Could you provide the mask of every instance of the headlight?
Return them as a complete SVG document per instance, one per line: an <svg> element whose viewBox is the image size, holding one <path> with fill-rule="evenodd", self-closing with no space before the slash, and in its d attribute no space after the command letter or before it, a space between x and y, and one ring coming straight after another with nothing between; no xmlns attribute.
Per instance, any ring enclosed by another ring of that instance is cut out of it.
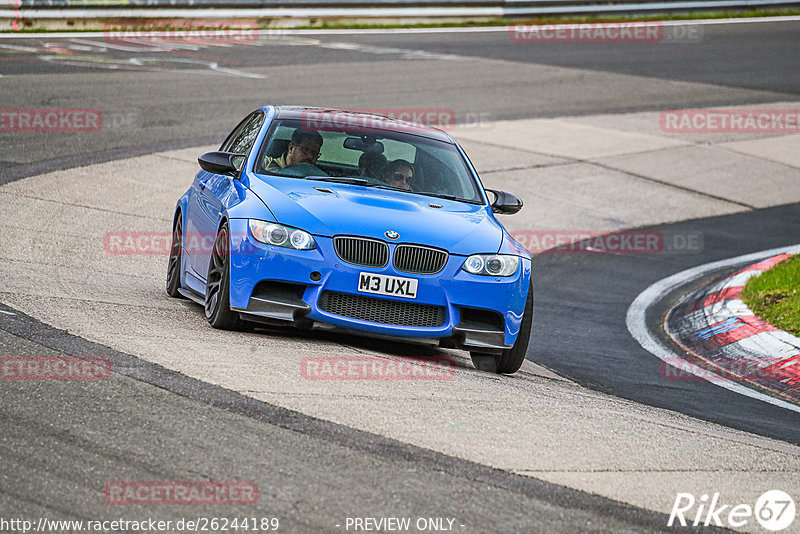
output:
<svg viewBox="0 0 800 534"><path fill-rule="evenodd" d="M469 256L465 262L462 268L469 273L474 274L492 276L512 276L517 270L519 262L519 257L511 255L487 255L483 254Z"/></svg>
<svg viewBox="0 0 800 534"><path fill-rule="evenodd" d="M276 246L298 250L308 250L316 248L316 244L312 236L305 231L273 223L251 219L249 221L249 229L254 238L260 242Z"/></svg>

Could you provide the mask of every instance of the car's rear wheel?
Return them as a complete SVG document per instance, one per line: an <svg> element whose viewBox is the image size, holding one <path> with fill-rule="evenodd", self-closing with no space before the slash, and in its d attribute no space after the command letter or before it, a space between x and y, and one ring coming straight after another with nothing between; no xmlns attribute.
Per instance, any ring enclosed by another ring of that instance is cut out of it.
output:
<svg viewBox="0 0 800 534"><path fill-rule="evenodd" d="M500 355L493 355L477 352L470 353L473 364L479 370L504 374L513 374L519 369L524 361L527 351L532 326L533 308L533 285L531 281L529 288L525 308L523 315L521 327L515 343L512 348L503 350Z"/></svg>
<svg viewBox="0 0 800 534"><path fill-rule="evenodd" d="M230 284L230 242L228 226L226 222L220 229L215 240L211 256L207 278L205 299L204 303L205 313L208 323L215 328L229 330L235 330L242 329L245 325L237 313L230 310L229 290Z"/></svg>
<svg viewBox="0 0 800 534"><path fill-rule="evenodd" d="M182 214L178 213L173 228L172 240L167 270L166 287L166 291L169 296L177 298L183 297L179 292L180 286L180 272L182 260Z"/></svg>

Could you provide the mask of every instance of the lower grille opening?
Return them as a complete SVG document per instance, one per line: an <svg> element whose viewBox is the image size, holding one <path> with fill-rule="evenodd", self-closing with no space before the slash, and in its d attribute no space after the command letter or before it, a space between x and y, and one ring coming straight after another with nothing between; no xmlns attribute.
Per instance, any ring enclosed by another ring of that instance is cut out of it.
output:
<svg viewBox="0 0 800 534"><path fill-rule="evenodd" d="M474 328L482 330L491 330L504 331L505 326L504 319L500 314L492 310L473 308L460 308L460 314L461 320L458 325L466 328Z"/></svg>
<svg viewBox="0 0 800 534"><path fill-rule="evenodd" d="M306 289L306 285L285 282L271 281L260 281L255 287L251 296L255 298L260 298L270 300L276 300L284 302L293 302L302 303L302 298Z"/></svg>
<svg viewBox="0 0 800 534"><path fill-rule="evenodd" d="M323 291L318 302L320 309L329 313L345 317L384 324L417 327L439 327L444 325L446 320L445 307L369 297L329 291Z"/></svg>
<svg viewBox="0 0 800 534"><path fill-rule="evenodd" d="M273 325L291 322L300 327L305 327L311 322L304 318L312 308L301 299L307 286L300 284L272 281L261 281L255 287L248 302L246 309L235 308L246 321L258 322Z"/></svg>

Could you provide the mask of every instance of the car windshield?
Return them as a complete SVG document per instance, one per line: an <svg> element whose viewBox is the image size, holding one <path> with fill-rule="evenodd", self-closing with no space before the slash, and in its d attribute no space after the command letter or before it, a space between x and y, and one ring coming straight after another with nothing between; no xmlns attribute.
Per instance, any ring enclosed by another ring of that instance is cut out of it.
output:
<svg viewBox="0 0 800 534"><path fill-rule="evenodd" d="M254 171L259 174L277 175L382 188L480 204L482 200L477 186L461 154L453 144L413 134L411 125L407 131L395 131L347 125L342 127L312 128L302 120L280 119L273 122L260 148Z"/></svg>

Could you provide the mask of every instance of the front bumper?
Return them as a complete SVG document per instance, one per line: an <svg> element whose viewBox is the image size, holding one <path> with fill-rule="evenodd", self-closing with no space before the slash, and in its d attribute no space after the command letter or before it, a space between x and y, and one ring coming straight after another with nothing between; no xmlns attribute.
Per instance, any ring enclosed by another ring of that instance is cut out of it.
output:
<svg viewBox="0 0 800 534"><path fill-rule="evenodd" d="M246 219L229 220L232 234L230 292L231 308L250 319L268 322L291 321L300 327L325 326L377 336L438 343L444 346L480 350L490 352L512 347L519 332L531 275L531 261L522 257L517 273L509 277L494 277L473 275L461 269L466 257L451 255L442 271L432 275L419 275L396 271L390 260L384 268L367 268L343 262L336 254L331 238L315 236L317 249L301 251L262 244L249 235ZM326 311L328 298L332 294L343 295L351 300L379 299L378 306L395 301L393 308L407 308L416 305L440 307L444 318L435 326L410 326L406 324L387 324L388 319L375 315L368 320ZM415 299L358 293L359 274L364 272L418 279L417 295ZM392 258L396 243L388 243Z"/></svg>

